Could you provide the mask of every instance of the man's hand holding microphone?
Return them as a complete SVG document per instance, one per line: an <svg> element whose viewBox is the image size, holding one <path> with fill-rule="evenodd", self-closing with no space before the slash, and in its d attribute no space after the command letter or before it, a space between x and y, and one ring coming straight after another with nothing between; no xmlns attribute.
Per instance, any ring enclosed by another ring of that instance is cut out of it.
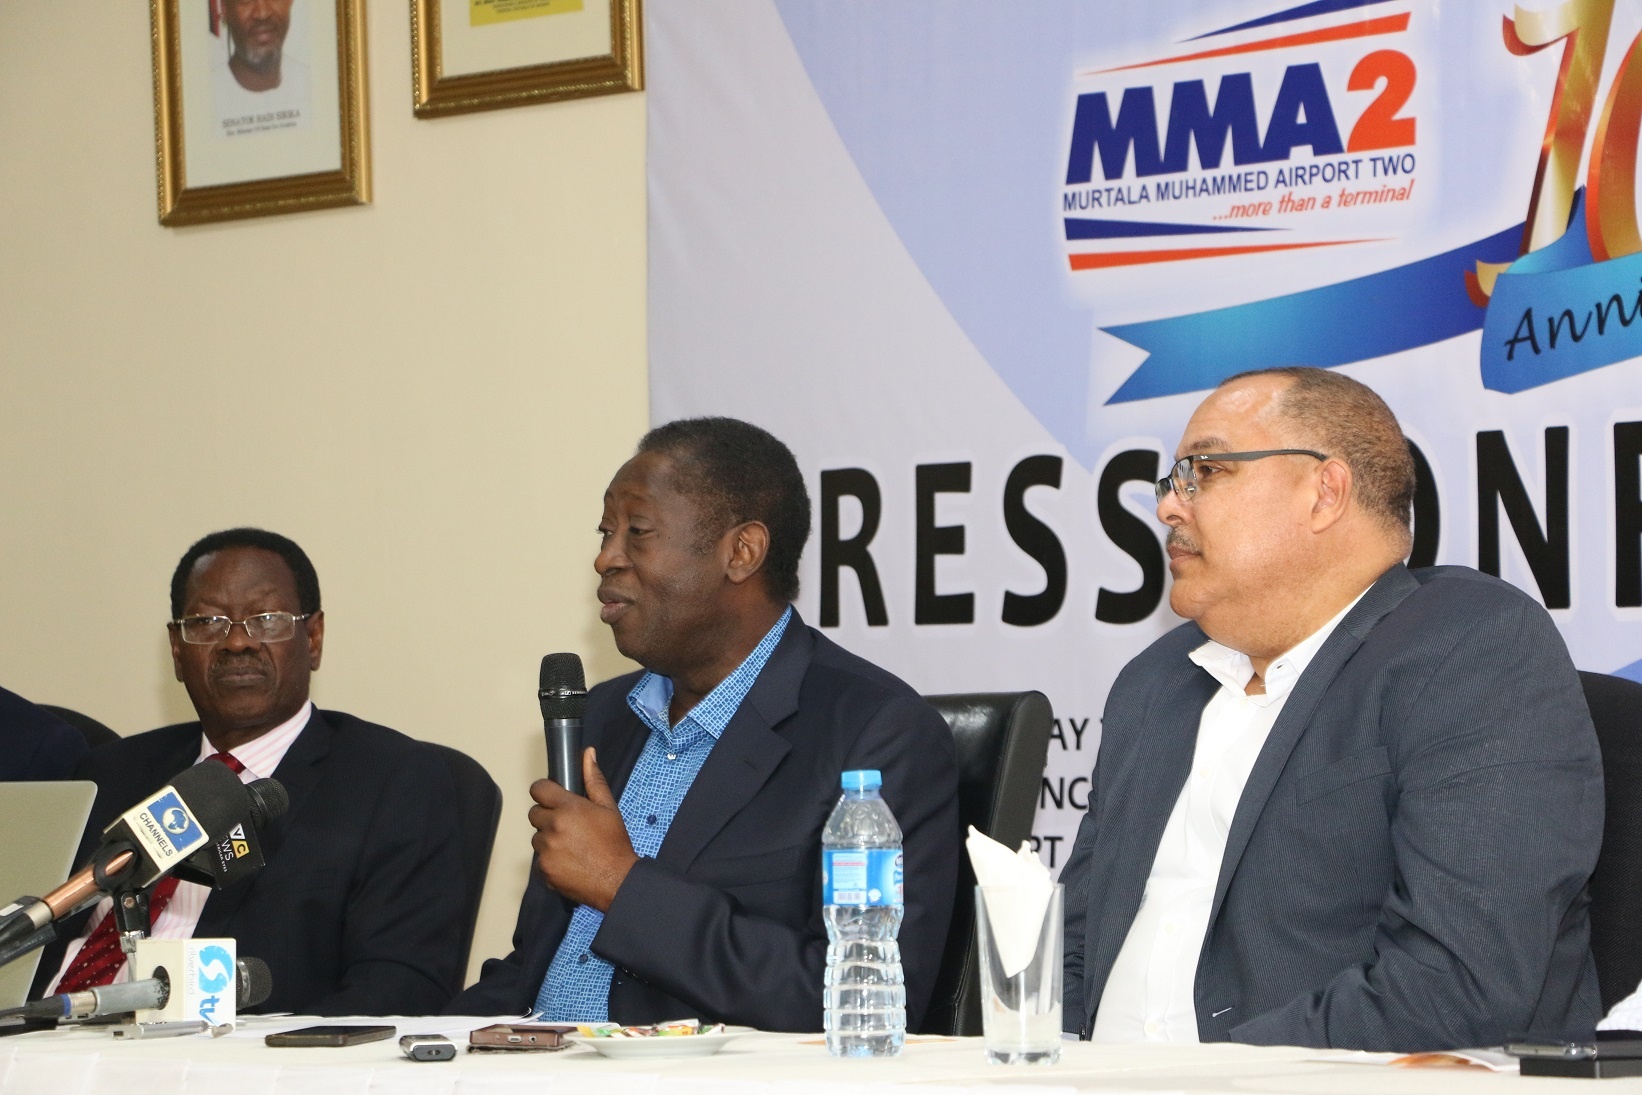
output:
<svg viewBox="0 0 1642 1095"><path fill-rule="evenodd" d="M586 691L581 661L575 653L548 654L541 663L538 696L543 718L549 764L549 778L536 781L529 790L535 804L528 818L537 831L532 841L537 865L551 887L568 899L604 912L637 859L616 801L598 764L594 748L582 748Z"/></svg>

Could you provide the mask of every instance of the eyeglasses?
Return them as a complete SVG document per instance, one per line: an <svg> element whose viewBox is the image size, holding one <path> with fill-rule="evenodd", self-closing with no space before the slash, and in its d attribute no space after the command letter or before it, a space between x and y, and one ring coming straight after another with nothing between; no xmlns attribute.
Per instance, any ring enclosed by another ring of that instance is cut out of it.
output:
<svg viewBox="0 0 1642 1095"><path fill-rule="evenodd" d="M226 640L235 624L243 625L249 639L255 642L279 642L291 639L295 633L297 622L307 620L312 614L293 615L287 612L270 612L251 616L243 620L234 620L225 616L194 616L171 621L170 625L177 628L183 641L195 645L207 645Z"/></svg>
<svg viewBox="0 0 1642 1095"><path fill-rule="evenodd" d="M1183 499L1189 500L1194 497L1200 486L1197 465L1201 463L1240 462L1259 460L1268 457L1282 455L1304 455L1326 462L1329 458L1326 454L1311 450L1286 448L1244 452L1195 454L1184 457L1175 462L1168 475L1157 481L1154 488L1157 501L1161 503L1173 490Z"/></svg>

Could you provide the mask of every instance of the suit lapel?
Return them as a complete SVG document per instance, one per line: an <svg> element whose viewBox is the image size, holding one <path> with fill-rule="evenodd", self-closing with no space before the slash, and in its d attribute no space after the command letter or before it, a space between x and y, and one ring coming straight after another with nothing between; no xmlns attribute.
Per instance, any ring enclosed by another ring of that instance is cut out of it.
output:
<svg viewBox="0 0 1642 1095"><path fill-rule="evenodd" d="M1136 752L1133 772L1123 777L1122 784L1129 792L1102 816L1114 820L1120 836L1106 864L1105 882L1094 880L1089 891L1099 911L1098 919L1090 918L1100 934L1092 949L1089 984L1103 984L1137 914L1163 834L1191 769L1202 711L1220 685L1210 674L1189 662L1190 675L1182 685L1172 680L1162 683L1152 709L1142 720L1144 731ZM1098 1002L1090 1001L1091 1015Z"/></svg>
<svg viewBox="0 0 1642 1095"><path fill-rule="evenodd" d="M658 860L680 871L687 870L710 840L754 797L792 747L774 728L798 710L798 692L813 653L814 639L795 611L780 641L711 752L686 795L658 853Z"/></svg>
<svg viewBox="0 0 1642 1095"><path fill-rule="evenodd" d="M1321 647L1289 695L1252 768L1229 829L1209 921L1211 928L1218 916L1230 882L1261 815L1293 751L1310 723L1314 710L1338 674L1379 622L1418 587L1418 582L1402 564L1395 565L1368 590Z"/></svg>
<svg viewBox="0 0 1642 1095"><path fill-rule="evenodd" d="M273 775L285 789L289 802L285 815L259 832L264 855L271 867L276 858L290 824L300 813L321 779L319 764L330 751L336 731L321 711L315 707L307 724L287 751ZM211 893L201 914L201 924L225 925L245 902L263 876L259 873L244 883Z"/></svg>
<svg viewBox="0 0 1642 1095"><path fill-rule="evenodd" d="M625 690L619 700L620 708L603 733L597 748L598 763L618 804L651 730L627 705Z"/></svg>
<svg viewBox="0 0 1642 1095"><path fill-rule="evenodd" d="M316 707L307 725L292 744L276 769L274 776L284 787L289 797L289 806L285 816L289 820L300 816L303 807L313 793L321 778L320 763L330 752L336 733L335 728ZM285 825L276 826L276 835L282 838Z"/></svg>
<svg viewBox="0 0 1642 1095"><path fill-rule="evenodd" d="M178 734L173 742L168 743L165 752L144 782L153 785L144 788L135 798L148 791L152 791L169 782L182 772L192 767L199 755L203 740L199 723L183 726L183 733Z"/></svg>

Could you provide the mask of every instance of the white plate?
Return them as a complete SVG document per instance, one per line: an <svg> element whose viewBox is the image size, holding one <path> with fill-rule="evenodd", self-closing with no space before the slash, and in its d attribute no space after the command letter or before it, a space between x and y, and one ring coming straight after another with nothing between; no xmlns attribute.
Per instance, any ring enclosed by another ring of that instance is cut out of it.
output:
<svg viewBox="0 0 1642 1095"><path fill-rule="evenodd" d="M751 1027L729 1027L722 1033L712 1034L634 1038L618 1037L597 1038L578 1035L570 1036L569 1040L590 1048L608 1058L619 1059L700 1057L715 1054L736 1037L753 1032Z"/></svg>

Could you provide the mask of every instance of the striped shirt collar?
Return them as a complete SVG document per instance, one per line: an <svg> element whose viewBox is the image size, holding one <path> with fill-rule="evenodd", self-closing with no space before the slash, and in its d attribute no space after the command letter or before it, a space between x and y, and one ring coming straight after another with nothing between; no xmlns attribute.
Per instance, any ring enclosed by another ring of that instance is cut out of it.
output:
<svg viewBox="0 0 1642 1095"><path fill-rule="evenodd" d="M229 751L245 768L241 776L242 782L248 783L256 779L272 776L291 746L308 724L315 708L309 700L289 719L254 739ZM202 732L201 750L195 764L218 752Z"/></svg>
<svg viewBox="0 0 1642 1095"><path fill-rule="evenodd" d="M708 733L715 739L719 738L754 684L782 636L793 614L790 604L778 620L737 668L722 681L675 726L669 726L669 706L673 693L673 683L670 678L647 670L627 696L628 703L633 712L650 727L672 737L677 733L688 730L686 721Z"/></svg>

